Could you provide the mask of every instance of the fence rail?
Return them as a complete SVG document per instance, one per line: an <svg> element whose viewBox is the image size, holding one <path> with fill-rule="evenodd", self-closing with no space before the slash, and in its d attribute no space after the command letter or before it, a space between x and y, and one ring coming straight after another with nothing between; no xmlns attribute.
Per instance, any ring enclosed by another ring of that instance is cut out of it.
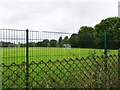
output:
<svg viewBox="0 0 120 90"><path fill-rule="evenodd" d="M0 44L2 48L0 49L2 53L1 57L0 70L0 78L1 86L3 89L16 88L28 88L26 89L35 88L120 88L120 50L109 50L108 49L107 54L104 55L104 50L102 49L86 48L79 48L81 47L73 48L66 48L61 45L66 44L71 44L69 41L72 36L72 33L50 32L31 31L27 30L4 29L3 29L1 29L0 32ZM91 39L86 43L91 43Z"/></svg>

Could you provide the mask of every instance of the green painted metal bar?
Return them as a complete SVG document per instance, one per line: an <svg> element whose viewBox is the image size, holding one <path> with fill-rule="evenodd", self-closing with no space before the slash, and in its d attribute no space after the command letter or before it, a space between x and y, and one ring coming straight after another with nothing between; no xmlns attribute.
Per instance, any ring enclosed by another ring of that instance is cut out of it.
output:
<svg viewBox="0 0 120 90"><path fill-rule="evenodd" d="M105 30L104 37L104 57L105 63L104 61L105 71L107 71L107 32Z"/></svg>
<svg viewBox="0 0 120 90"><path fill-rule="evenodd" d="M28 90L29 84L28 80L29 82L29 66L28 61L29 55L28 52L29 54L28 47L29 49L28 42L29 44L28 40L29 40L28 34L29 30L27 28L26 33L26 90Z"/></svg>

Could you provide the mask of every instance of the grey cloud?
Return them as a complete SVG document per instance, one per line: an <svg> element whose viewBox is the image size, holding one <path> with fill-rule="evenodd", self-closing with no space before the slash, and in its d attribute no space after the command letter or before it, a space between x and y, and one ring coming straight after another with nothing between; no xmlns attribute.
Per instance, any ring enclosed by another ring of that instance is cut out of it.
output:
<svg viewBox="0 0 120 90"><path fill-rule="evenodd" d="M59 3L35 3L37 4L33 3L21 3L23 4L19 3L21 4L15 3L11 4L7 3L6 3L2 4L2 6L3 10L0 11L4 12L0 14L2 14L1 17L2 17L1 19L3 23L20 23L18 22L23 21L29 19L30 16L35 14L38 13L41 15L42 14L48 14L55 10L56 9L60 7Z"/></svg>
<svg viewBox="0 0 120 90"><path fill-rule="evenodd" d="M110 2L72 2L50 2L30 3L34 1L30 0L30 2L26 1L22 3L18 2L16 2L13 0L10 1L14 1L15 2L8 3L4 3L0 4L0 7L4 10L0 10L2 11L2 14L0 16L0 24L8 25L13 25L13 23L16 28L18 28L18 25L20 29L25 27L33 29L35 28L38 29L56 31L56 30L59 31L74 32L79 30L80 26L86 25L93 26L101 20L108 17L117 16L116 11L117 13L117 2L110 3L114 0L110 0ZM90 0L93 1L95 0ZM36 1L38 0L34 0Z"/></svg>

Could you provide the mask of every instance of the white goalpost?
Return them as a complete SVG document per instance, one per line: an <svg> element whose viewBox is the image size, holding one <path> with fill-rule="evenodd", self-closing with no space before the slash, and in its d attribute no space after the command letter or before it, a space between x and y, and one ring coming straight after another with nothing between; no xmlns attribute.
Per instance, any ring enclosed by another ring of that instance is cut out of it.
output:
<svg viewBox="0 0 120 90"><path fill-rule="evenodd" d="M63 44L63 48L67 49L71 49L71 45L69 44Z"/></svg>

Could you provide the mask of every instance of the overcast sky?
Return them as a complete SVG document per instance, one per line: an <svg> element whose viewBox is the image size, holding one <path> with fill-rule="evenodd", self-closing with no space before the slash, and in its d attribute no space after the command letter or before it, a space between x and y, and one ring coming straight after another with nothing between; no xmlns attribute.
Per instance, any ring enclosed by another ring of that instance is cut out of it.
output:
<svg viewBox="0 0 120 90"><path fill-rule="evenodd" d="M47 31L66 32L78 32L78 31L81 26L85 26L85 25L94 27L94 25L95 25L101 21L101 20L106 18L109 17L113 17L118 16L118 0L0 0L0 28L20 29L27 29L41 31Z"/></svg>

